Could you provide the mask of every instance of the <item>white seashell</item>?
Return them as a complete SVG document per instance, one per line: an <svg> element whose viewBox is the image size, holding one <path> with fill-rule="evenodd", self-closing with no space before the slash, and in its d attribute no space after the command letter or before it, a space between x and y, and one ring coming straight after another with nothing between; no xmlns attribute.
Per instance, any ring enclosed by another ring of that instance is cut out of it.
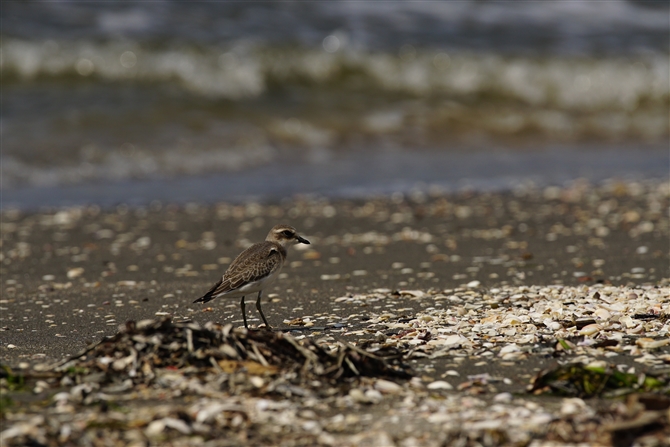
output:
<svg viewBox="0 0 670 447"><path fill-rule="evenodd" d="M381 402L383 399L383 397L379 390L373 389L368 389L365 393L366 402L373 403L377 403Z"/></svg>
<svg viewBox="0 0 670 447"><path fill-rule="evenodd" d="M227 410L228 411L235 410L239 411L240 410L230 405L215 402L213 403L209 403L202 408L197 412L196 421L198 423L206 423L212 420L217 416L223 411ZM256 406L261 407L266 403L262 399ZM259 408L259 411L265 411L265 408Z"/></svg>
<svg viewBox="0 0 670 447"><path fill-rule="evenodd" d="M501 356L508 353L516 352L520 351L520 349L516 344L512 343L504 347L500 350L499 355Z"/></svg>
<svg viewBox="0 0 670 447"><path fill-rule="evenodd" d="M156 420L151 422L148 426L145 431L146 436L151 437L155 437L162 433L165 428L165 423L161 420Z"/></svg>
<svg viewBox="0 0 670 447"><path fill-rule="evenodd" d="M368 402L364 392L357 388L355 388L350 390L349 395L355 402L363 403L367 403Z"/></svg>
<svg viewBox="0 0 670 447"><path fill-rule="evenodd" d="M519 325L523 323L521 319L519 317L515 316L509 316L511 317L507 317L502 323L503 328L504 327L509 326Z"/></svg>
<svg viewBox="0 0 670 447"><path fill-rule="evenodd" d="M639 324L639 325L631 329L629 329L625 332L628 334L638 334L642 332L644 332L644 326L643 324ZM632 352L631 355L633 355Z"/></svg>
<svg viewBox="0 0 670 447"><path fill-rule="evenodd" d="M400 290L397 292L401 295L406 295L419 298L424 296L425 294L426 293L420 290Z"/></svg>
<svg viewBox="0 0 670 447"><path fill-rule="evenodd" d="M161 421L163 421L165 427L171 428L176 430L186 435L191 434L192 430L187 423L180 419L172 418L165 418Z"/></svg>
<svg viewBox="0 0 670 447"><path fill-rule="evenodd" d="M463 337L459 335L451 335L444 339L443 346L448 347L455 347L461 345L466 339Z"/></svg>
<svg viewBox="0 0 670 447"><path fill-rule="evenodd" d="M427 385L427 389L434 390L444 389L447 390L452 390L453 386L447 382L445 381L434 381Z"/></svg>
<svg viewBox="0 0 670 447"><path fill-rule="evenodd" d="M34 395L35 394L39 394L49 388L49 384L47 382L40 380L38 380L33 390Z"/></svg>
<svg viewBox="0 0 670 447"><path fill-rule="evenodd" d="M537 427L543 427L550 423L550 422L556 418L552 414L546 413L540 413L531 417L529 421L529 425L533 425Z"/></svg>
<svg viewBox="0 0 670 447"><path fill-rule="evenodd" d="M665 346L670 344L670 338L660 339L661 340L656 340L649 338L641 338L636 341L637 345L644 349L653 349Z"/></svg>
<svg viewBox="0 0 670 447"><path fill-rule="evenodd" d="M601 326L597 324L589 324L581 329L579 332L580 335L585 335L589 336L593 335L597 333L601 330Z"/></svg>
<svg viewBox="0 0 670 447"><path fill-rule="evenodd" d="M607 362L603 360L596 360L592 361L587 364L587 367L592 368L600 368L604 369L607 368Z"/></svg>
<svg viewBox="0 0 670 447"><path fill-rule="evenodd" d="M543 322L547 328L553 331L557 331L561 329L562 325L558 322L547 319L546 318Z"/></svg>
<svg viewBox="0 0 670 447"><path fill-rule="evenodd" d="M251 376L250 378L249 376L249 381L253 386L257 388L261 388L265 385L265 381L261 377L257 376Z"/></svg>
<svg viewBox="0 0 670 447"><path fill-rule="evenodd" d="M494 402L503 403L508 403L512 401L513 400L513 396L511 393L507 392L503 392L496 395L493 399Z"/></svg>
<svg viewBox="0 0 670 447"><path fill-rule="evenodd" d="M53 400L58 403L64 403L70 400L70 394L67 392L59 392L53 396Z"/></svg>
<svg viewBox="0 0 670 447"><path fill-rule="evenodd" d="M499 419L488 419L490 420L485 420L473 422L467 425L469 429L475 431L498 431L502 429L505 422Z"/></svg>
<svg viewBox="0 0 670 447"><path fill-rule="evenodd" d="M447 422L453 419L453 415L448 413L433 413L428 416L427 421L432 424L442 424Z"/></svg>
<svg viewBox="0 0 670 447"><path fill-rule="evenodd" d="M566 416L570 416L584 413L585 409L587 408L586 404L582 399L576 398L568 398L563 400L560 411L562 415Z"/></svg>
<svg viewBox="0 0 670 447"><path fill-rule="evenodd" d="M380 379L374 385L375 389L384 394L396 394L400 393L403 389L401 386L391 381Z"/></svg>
<svg viewBox="0 0 670 447"><path fill-rule="evenodd" d="M518 344L534 343L537 342L537 336L533 334L528 334L521 337L516 340Z"/></svg>
<svg viewBox="0 0 670 447"><path fill-rule="evenodd" d="M70 279L74 279L81 276L84 272L84 268L78 267L77 268L73 268L67 271L67 278Z"/></svg>
<svg viewBox="0 0 670 447"><path fill-rule="evenodd" d="M132 280L121 280L123 281L118 281L117 284L119 286L131 287L135 287L137 284L137 282Z"/></svg>
<svg viewBox="0 0 670 447"><path fill-rule="evenodd" d="M609 320L611 317L611 313L607 310L603 308L598 308L593 314L597 316L600 319L605 320Z"/></svg>
<svg viewBox="0 0 670 447"><path fill-rule="evenodd" d="M378 289L373 289L373 292L376 293L382 294L386 294L391 292L391 289L385 288L376 288Z"/></svg>

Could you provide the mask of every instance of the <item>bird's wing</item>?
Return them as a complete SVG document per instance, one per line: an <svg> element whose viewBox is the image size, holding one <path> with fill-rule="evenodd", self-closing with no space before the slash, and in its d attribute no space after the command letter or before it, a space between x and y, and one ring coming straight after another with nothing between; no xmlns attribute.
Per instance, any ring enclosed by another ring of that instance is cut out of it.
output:
<svg viewBox="0 0 670 447"><path fill-rule="evenodd" d="M248 283L258 281L272 274L281 266L285 253L282 247L277 244L265 241L252 246L240 254L227 270L223 277L230 281L231 290L237 289Z"/></svg>
<svg viewBox="0 0 670 447"><path fill-rule="evenodd" d="M261 280L266 277L271 275L280 268L285 257L285 250L280 246L271 242L266 241L253 245L245 250L233 261L220 280L202 297L194 302L207 302L222 294L228 293L236 290L247 284Z"/></svg>

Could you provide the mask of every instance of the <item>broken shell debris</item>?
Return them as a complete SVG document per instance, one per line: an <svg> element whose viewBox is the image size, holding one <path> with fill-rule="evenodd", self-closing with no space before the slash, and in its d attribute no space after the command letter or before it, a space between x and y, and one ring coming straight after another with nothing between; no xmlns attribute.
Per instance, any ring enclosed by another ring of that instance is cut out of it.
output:
<svg viewBox="0 0 670 447"><path fill-rule="evenodd" d="M113 438L118 445L135 442L201 445L273 445L278 432L284 445L303 445L300 440L308 439L315 445L364 445L372 439L390 441L390 445L447 445L453 442L526 445L534 439L605 442L624 427L636 426L649 446L669 435L670 370L668 305L670 301L670 287L552 286L546 287L524 286L482 290L469 287L446 290L379 290L335 301L354 306L358 300L384 299L387 303L420 301L433 303L410 318L396 315L392 305L383 315L374 313L355 332L342 327L343 336L305 336L250 330L212 323L174 322L166 318L122 325L120 331L55 366L35 368L32 379L39 378L33 392L44 396L41 413L36 408L10 411L11 403L4 404L3 415L8 427L0 434L7 446L35 443L60 446L83 438L91 445L103 445ZM550 393L567 396L560 406L540 405L505 392L505 386L524 380L529 393ZM532 355L551 358L556 367L521 377L506 377L506 365L527 360ZM578 397L625 395L643 391L657 396L594 409ZM495 376L488 372L461 377L457 369L467 359L481 359L475 366L495 367ZM7 368L2 376L3 387L16 390L22 379ZM423 444L415 444L405 425L427 430ZM435 362L446 360L453 369L437 370ZM347 412L360 407L369 408L374 419L359 411ZM630 360L650 373L637 373ZM583 331L596 324L600 330L591 333ZM570 424L569 436L561 433Z"/></svg>
<svg viewBox="0 0 670 447"><path fill-rule="evenodd" d="M670 287L642 286L635 288L607 286L587 286L569 287L558 285L554 286L505 286L493 289L473 290L467 287L426 293L400 290L395 295L425 302L430 301L432 305L417 312L410 318L397 318L407 312L393 306L393 292L385 298L378 293L351 296L337 302L354 306L375 300L384 300L387 304L384 313L370 313L366 330L389 335L379 340L365 343L366 348L389 347L410 351L406 357L479 356L493 362L518 361L537 354L554 355L557 347L564 348L560 341L570 341L570 354L583 356L582 361L603 357L613 359L619 355L631 356L636 363L650 367L665 367L670 361L670 350L662 349L670 344Z"/></svg>

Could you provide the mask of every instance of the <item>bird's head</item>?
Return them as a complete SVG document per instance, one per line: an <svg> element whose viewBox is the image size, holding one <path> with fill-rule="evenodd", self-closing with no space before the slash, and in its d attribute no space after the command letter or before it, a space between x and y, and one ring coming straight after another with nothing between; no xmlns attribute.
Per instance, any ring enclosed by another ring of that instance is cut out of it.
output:
<svg viewBox="0 0 670 447"><path fill-rule="evenodd" d="M308 240L300 236L295 228L289 225L284 224L280 224L273 227L268 234L266 240L278 243L285 247L291 246L299 243L310 244Z"/></svg>

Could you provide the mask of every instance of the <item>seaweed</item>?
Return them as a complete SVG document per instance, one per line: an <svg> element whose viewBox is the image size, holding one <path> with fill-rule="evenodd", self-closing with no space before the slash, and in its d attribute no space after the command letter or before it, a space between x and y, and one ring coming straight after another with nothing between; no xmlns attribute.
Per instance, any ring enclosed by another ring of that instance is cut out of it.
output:
<svg viewBox="0 0 670 447"><path fill-rule="evenodd" d="M534 377L528 391L535 394L548 393L563 396L586 398L597 397L615 397L637 392L649 392L670 394L670 381L667 374L635 373L622 372L611 366L591 365L580 363L574 363L555 367L541 372Z"/></svg>

